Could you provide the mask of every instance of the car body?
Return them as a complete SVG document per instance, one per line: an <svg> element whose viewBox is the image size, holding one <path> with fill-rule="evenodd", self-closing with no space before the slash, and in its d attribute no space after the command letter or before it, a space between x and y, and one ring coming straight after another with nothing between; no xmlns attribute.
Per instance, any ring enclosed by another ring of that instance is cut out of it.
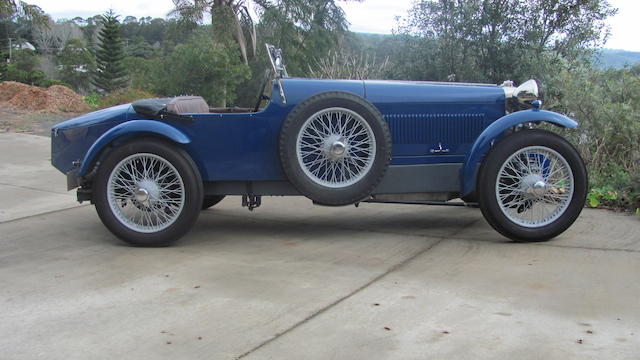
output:
<svg viewBox="0 0 640 360"><path fill-rule="evenodd" d="M563 115L540 109L541 103L537 98L537 83L533 79L517 89L507 82L503 85L400 81L307 79L287 77L279 50L268 46L274 74L268 104L261 109L220 108L198 113L168 113L164 106L173 99L158 99L145 104L125 104L89 113L56 125L52 129L52 164L67 176L69 189L78 187L78 200L96 201L95 179L113 150L144 138L177 149L191 165L202 188L196 195L201 198L218 199L226 195L243 195L243 204L252 209L259 206L261 195L303 195L322 205L348 205L363 201L429 203L460 198L473 205L480 202L479 184L484 161L495 146L518 132L535 130L533 125L545 122L566 128L576 128L577 122ZM581 208L584 202L586 175L580 156L577 164L571 164L572 196L572 208ZM188 230L184 229L155 242L150 238L142 242L135 240L135 232L124 235L109 227L118 236L133 243L146 245L167 244ZM558 228L543 236L529 236L498 229L502 233L517 240L541 240L557 235ZM135 202L135 191L149 192L133 183L128 204ZM545 168L542 160L541 178L527 178L529 182L543 181ZM314 147L302 147L312 139L321 137ZM139 195L149 205L154 194ZM330 129L323 136L321 126L326 121ZM534 185L518 189L533 194ZM337 127L351 127L358 128L339 132ZM298 132L287 135L288 128L296 128ZM149 103L160 111L147 111ZM320 171L310 163L322 163ZM105 178L116 176L103 170ZM544 158L554 158L549 152ZM354 154L354 160L345 159ZM149 185L157 192L156 185Z"/></svg>

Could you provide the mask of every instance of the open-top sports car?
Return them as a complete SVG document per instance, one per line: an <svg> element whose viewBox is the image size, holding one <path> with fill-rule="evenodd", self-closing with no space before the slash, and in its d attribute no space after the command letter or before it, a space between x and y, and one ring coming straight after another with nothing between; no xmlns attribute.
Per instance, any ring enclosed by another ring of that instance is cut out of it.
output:
<svg viewBox="0 0 640 360"><path fill-rule="evenodd" d="M166 246L185 234L196 222L199 212L218 203L225 195L242 195L242 204L251 210L259 206L263 195L304 195L318 205L337 206L362 203L461 204L479 206L488 223L501 234L517 241L539 241L553 238L567 229L579 216L586 197L587 174L582 159L572 145L557 134L534 127L543 122L574 129L578 122L560 114L542 110L538 82L532 79L515 88L509 80L500 85L482 84L395 81L302 79L288 77L280 49L266 45L272 68L266 71L255 108L210 108L201 97L193 96L142 100L97 111L57 124L52 129L52 164L67 176L68 189L77 188L78 200L93 202L102 221L113 234L134 245Z"/></svg>

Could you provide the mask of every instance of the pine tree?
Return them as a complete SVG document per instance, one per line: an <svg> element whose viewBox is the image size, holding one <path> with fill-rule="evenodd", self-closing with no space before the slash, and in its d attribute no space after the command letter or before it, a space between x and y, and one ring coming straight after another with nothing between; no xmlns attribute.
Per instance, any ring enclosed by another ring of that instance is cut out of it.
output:
<svg viewBox="0 0 640 360"><path fill-rule="evenodd" d="M96 52L96 69L92 83L97 87L107 92L111 92L126 86L128 82L127 72L123 62L125 56L120 31L120 24L118 20L118 16L114 14L113 10L110 10L100 17L103 26L99 33L99 46Z"/></svg>
<svg viewBox="0 0 640 360"><path fill-rule="evenodd" d="M7 80L8 66L6 60L9 57L2 51L0 51L0 81L4 81Z"/></svg>

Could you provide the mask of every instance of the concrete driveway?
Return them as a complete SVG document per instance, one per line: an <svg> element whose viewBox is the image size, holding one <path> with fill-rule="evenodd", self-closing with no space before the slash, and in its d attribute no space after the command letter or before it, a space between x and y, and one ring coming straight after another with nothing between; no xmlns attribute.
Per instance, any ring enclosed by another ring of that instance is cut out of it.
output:
<svg viewBox="0 0 640 360"><path fill-rule="evenodd" d="M64 177L48 166L48 139L0 133L0 188L2 192L0 233L0 359L465 359L639 359L640 351L640 217L587 209L569 231L547 244L514 244L501 237L486 224L478 209L365 204L356 209L316 207L304 198L264 198L262 207L251 212L240 207L240 198L230 197L212 209L203 212L193 231L174 247L158 249L131 248L122 244L103 227L91 206L75 206L72 193L65 193ZM24 151L5 152L26 143Z"/></svg>
<svg viewBox="0 0 640 360"><path fill-rule="evenodd" d="M52 167L50 161L50 138L25 134L0 132L0 222L60 209L78 206L74 193L66 191L66 177Z"/></svg>

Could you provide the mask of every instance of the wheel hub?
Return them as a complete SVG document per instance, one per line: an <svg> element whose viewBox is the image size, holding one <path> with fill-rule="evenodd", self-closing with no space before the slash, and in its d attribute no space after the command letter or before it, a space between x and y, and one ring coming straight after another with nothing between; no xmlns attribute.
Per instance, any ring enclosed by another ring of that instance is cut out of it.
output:
<svg viewBox="0 0 640 360"><path fill-rule="evenodd" d="M325 141L325 153L331 160L336 161L341 159L345 157L347 148L346 141L342 136L334 134L328 137Z"/></svg>
<svg viewBox="0 0 640 360"><path fill-rule="evenodd" d="M142 188L138 188L135 193L135 199L139 202L143 203L147 201L149 198L149 193L146 189Z"/></svg>
<svg viewBox="0 0 640 360"><path fill-rule="evenodd" d="M547 184L544 180L541 175L535 174L529 174L524 178L522 182L523 186L523 192L533 198L543 197L547 189Z"/></svg>
<svg viewBox="0 0 640 360"><path fill-rule="evenodd" d="M156 182L152 180L148 179L143 179L138 185L135 191L134 196L137 201L149 207L152 199L158 199L160 196L160 189Z"/></svg>
<svg viewBox="0 0 640 360"><path fill-rule="evenodd" d="M331 149L332 154L336 155L334 156L339 156L343 155L346 149L346 148L345 144L339 141L337 141L332 144Z"/></svg>

